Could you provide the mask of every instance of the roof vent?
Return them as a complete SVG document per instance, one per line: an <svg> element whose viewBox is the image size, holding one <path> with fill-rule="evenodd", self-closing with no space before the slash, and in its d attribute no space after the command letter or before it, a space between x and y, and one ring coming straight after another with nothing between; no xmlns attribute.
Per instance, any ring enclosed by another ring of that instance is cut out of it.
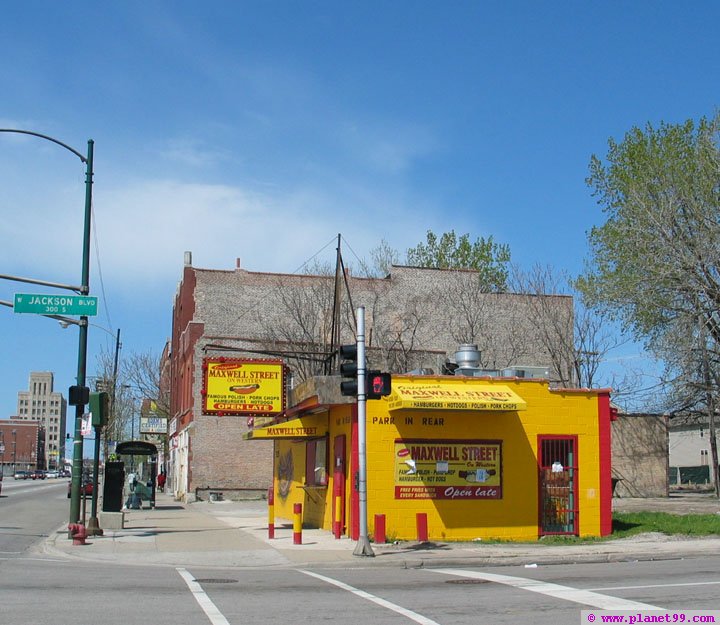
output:
<svg viewBox="0 0 720 625"><path fill-rule="evenodd" d="M536 366L527 366L519 365L502 370L502 376L505 377L530 378L541 379L550 379L550 371L548 367Z"/></svg>
<svg viewBox="0 0 720 625"><path fill-rule="evenodd" d="M480 364L480 359L481 355L476 344L461 344L455 354L455 359L458 367L462 369L469 368L478 368Z"/></svg>

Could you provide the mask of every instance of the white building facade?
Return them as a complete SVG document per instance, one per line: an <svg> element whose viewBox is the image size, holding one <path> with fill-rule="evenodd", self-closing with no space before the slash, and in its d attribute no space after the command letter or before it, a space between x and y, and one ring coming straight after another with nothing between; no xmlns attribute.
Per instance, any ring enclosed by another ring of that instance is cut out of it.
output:
<svg viewBox="0 0 720 625"><path fill-rule="evenodd" d="M53 391L54 376L53 372L31 372L27 391L18 391L16 418L20 420L39 421L41 426L45 430L44 468L50 470L63 468L65 452L65 441L67 402L62 393Z"/></svg>

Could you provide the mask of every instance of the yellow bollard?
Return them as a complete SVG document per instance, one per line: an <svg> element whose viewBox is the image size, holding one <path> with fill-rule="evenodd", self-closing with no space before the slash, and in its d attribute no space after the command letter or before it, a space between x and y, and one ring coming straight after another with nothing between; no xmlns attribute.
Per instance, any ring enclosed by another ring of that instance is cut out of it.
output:
<svg viewBox="0 0 720 625"><path fill-rule="evenodd" d="M339 495L335 495L335 508L333 532L336 539L341 539L342 524L343 525L341 517L342 513L342 499Z"/></svg>
<svg viewBox="0 0 720 625"><path fill-rule="evenodd" d="M294 516L293 525L293 544L302 544L302 503L295 503L293 507Z"/></svg>
<svg viewBox="0 0 720 625"><path fill-rule="evenodd" d="M274 510L274 490L272 486L268 490L268 538L273 540L274 536L275 530L274 517L275 519Z"/></svg>

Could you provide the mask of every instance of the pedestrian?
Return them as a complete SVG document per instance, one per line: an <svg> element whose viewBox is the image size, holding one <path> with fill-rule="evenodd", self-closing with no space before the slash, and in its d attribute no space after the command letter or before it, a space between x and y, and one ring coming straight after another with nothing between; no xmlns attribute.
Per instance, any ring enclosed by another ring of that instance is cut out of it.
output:
<svg viewBox="0 0 720 625"><path fill-rule="evenodd" d="M157 478L157 485L158 489L160 492L164 492L164 489L166 481L166 477L165 473L161 471Z"/></svg>

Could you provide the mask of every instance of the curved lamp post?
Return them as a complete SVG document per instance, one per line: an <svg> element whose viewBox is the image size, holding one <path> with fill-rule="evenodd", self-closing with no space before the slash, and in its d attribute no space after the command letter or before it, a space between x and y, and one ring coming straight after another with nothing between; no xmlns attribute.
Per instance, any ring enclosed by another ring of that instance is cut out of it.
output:
<svg viewBox="0 0 720 625"><path fill-rule="evenodd" d="M64 148L76 156L86 165L83 243L81 285L77 287L70 287L49 283L44 283L49 285L78 291L82 295L89 295L89 270L93 169L93 157L94 143L92 139L88 140L87 152L86 156L64 143L50 136L28 130L8 129L0 129L0 132L29 135L52 142ZM71 501L69 523L77 523L80 519L80 496L83 453L82 421L85 405L85 398L81 396L76 406L73 445L73 454L71 492ZM88 316L81 316L78 324L79 328L79 336L76 383L79 388L86 388L87 343L88 333ZM30 282L43 284L39 280Z"/></svg>

